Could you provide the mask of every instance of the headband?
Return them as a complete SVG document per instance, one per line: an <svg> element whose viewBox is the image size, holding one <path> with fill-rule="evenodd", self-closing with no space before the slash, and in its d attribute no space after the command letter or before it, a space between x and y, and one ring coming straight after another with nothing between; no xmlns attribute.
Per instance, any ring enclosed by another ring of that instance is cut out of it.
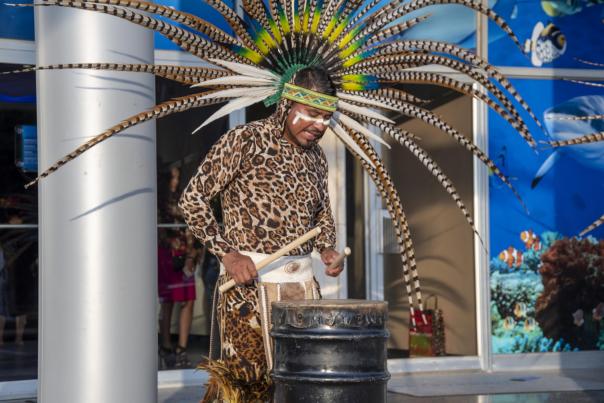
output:
<svg viewBox="0 0 604 403"><path fill-rule="evenodd" d="M285 83L283 88L282 97L287 99L313 107L330 112L336 111L338 98L334 96L331 96L302 87L293 84Z"/></svg>

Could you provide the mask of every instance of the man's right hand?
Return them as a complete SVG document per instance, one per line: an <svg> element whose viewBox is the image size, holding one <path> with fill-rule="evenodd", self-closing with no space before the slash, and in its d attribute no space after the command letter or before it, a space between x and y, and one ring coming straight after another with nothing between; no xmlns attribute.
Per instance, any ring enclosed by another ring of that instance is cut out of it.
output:
<svg viewBox="0 0 604 403"><path fill-rule="evenodd" d="M222 259L226 271L237 284L251 284L253 280L257 278L258 276L255 265L251 258L238 252L234 251L235 252L230 252L224 255Z"/></svg>

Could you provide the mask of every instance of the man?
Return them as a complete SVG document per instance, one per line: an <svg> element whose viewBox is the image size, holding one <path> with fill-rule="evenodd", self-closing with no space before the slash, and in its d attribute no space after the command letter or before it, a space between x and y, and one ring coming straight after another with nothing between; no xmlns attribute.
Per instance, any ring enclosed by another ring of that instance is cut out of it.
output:
<svg viewBox="0 0 604 403"><path fill-rule="evenodd" d="M313 242L326 266L331 264L338 255L335 249L335 229L327 188L327 161L318 143L326 130L337 100L334 87L325 72L318 68L307 68L296 73L293 84L286 84L276 112L268 118L238 127L226 133L211 149L182 195L180 203L186 222L197 237L208 244L210 250L222 261L219 285L232 278L240 286L220 295L216 305L221 341L221 360L207 364L212 376L204 401L212 401L218 397L228 401L266 401L270 397L268 372L270 368L272 351L268 331L270 323L270 301L285 299L317 299L320 295L312 273L310 254L314 244L309 241L258 274L255 264L318 225L322 231ZM223 212L224 230L220 228L212 214L210 200L220 194ZM343 267L337 267L326 273L331 276L339 276Z"/></svg>

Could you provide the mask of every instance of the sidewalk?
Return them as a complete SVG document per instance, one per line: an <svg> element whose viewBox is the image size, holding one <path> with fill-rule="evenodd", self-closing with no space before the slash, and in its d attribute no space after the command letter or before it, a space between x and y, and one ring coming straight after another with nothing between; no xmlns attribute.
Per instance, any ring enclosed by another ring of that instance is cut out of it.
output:
<svg viewBox="0 0 604 403"><path fill-rule="evenodd" d="M520 394L482 395L449 396L437 397L416 397L408 395L388 393L388 403L529 403L597 403L604 402L604 391L590 391L588 392L563 392ZM184 387L186 388L164 389L160 390L159 394L158 403L198 403L201 396L201 389L198 387ZM18 400L2 401L5 403L36 403L36 399L28 399L24 400Z"/></svg>
<svg viewBox="0 0 604 403"><path fill-rule="evenodd" d="M589 392L572 392L550 393L516 394L457 396L427 397L416 397L402 394L388 393L388 403L501 403L538 403L542 402L553 403L593 403L604 402L604 391L591 391ZM178 389L165 389L160 391L159 396L158 403L198 403L201 397L200 390L196 387L187 387ZM14 402L15 403L24 403L24 401Z"/></svg>
<svg viewBox="0 0 604 403"><path fill-rule="evenodd" d="M579 369L562 371L526 371L485 373L474 371L463 371L444 373L427 373L393 374L388 384L388 403L554 403L604 403L604 371ZM203 394L203 383L206 377L194 372L179 373L175 371L165 371L159 380L165 385L158 390L158 403L198 403ZM2 403L37 403L36 399L6 400Z"/></svg>

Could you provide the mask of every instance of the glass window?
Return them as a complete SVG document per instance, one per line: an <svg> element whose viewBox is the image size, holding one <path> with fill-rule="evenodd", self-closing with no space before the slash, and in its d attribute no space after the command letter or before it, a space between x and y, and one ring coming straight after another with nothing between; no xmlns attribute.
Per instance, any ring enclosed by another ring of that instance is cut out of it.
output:
<svg viewBox="0 0 604 403"><path fill-rule="evenodd" d="M36 137L35 81L33 73L0 77L0 173L0 255L0 377L0 381L31 379L37 376L37 331L38 313L37 294L38 290L37 189L24 190L24 185L36 176L37 170ZM1 64L0 71L8 71L23 67L19 65Z"/></svg>
<svg viewBox="0 0 604 403"><path fill-rule="evenodd" d="M409 223L419 271L424 301L431 295L437 298L439 307L444 311L446 339L446 354L451 355L476 355L476 333L474 275L474 256L472 231L456 204L428 169L404 147L387 138L393 149L382 148L383 159L398 191ZM402 273L402 264L391 220L386 210L382 210L382 241L384 298L389 303L389 358L402 358L409 356L409 304ZM398 117L399 127L421 137L418 143L440 166L442 170L452 181L468 209L472 212L473 190L472 155L445 133L417 119ZM423 107L432 111L468 138L472 138L472 102L470 98L446 89L424 85L406 87L412 94L431 101ZM432 308L436 301L432 297L429 303Z"/></svg>
<svg viewBox="0 0 604 403"><path fill-rule="evenodd" d="M5 38L23 40L34 40L34 16L33 7L9 7L4 4L13 2L9 0L0 0L0 6L3 12L0 12L0 38Z"/></svg>
<svg viewBox="0 0 604 403"><path fill-rule="evenodd" d="M602 326L602 243L604 228L600 227L583 237L577 237L581 231L603 214L604 189L601 185L604 166L604 142L555 149L542 144L538 153L534 152L507 123L490 111L489 120L490 132L489 153L512 180L528 209L524 209L508 188L494 177L490 178L491 294L492 336L493 353L500 354L584 350L604 350ZM528 122L537 141L563 140L604 130L603 119L583 120L556 119L604 114L604 89L560 80L512 80L545 127L545 131L539 130L534 123Z"/></svg>
<svg viewBox="0 0 604 403"><path fill-rule="evenodd" d="M37 229L25 228L19 225L20 219L18 213L9 216L14 228L0 228L0 350L1 354L0 369L0 381L32 379L37 376L38 296L38 248Z"/></svg>
<svg viewBox="0 0 604 403"><path fill-rule="evenodd" d="M208 356L212 297L219 270L218 261L200 242L195 239L187 228L177 204L181 194L204 157L216 140L228 130L228 120L223 118L212 123L193 136L193 130L222 105L188 111L157 120L158 218L158 306L159 370L196 368L202 356ZM196 92L171 81L158 78L156 84L158 102ZM217 197L214 203L216 219L221 220L220 204ZM186 256L193 256L193 261L186 261Z"/></svg>
<svg viewBox="0 0 604 403"><path fill-rule="evenodd" d="M519 39L527 54L526 56L503 31L493 23L489 23L489 59L492 64L504 66L530 67L591 68L580 60L603 62L598 56L603 52L600 39L604 33L604 6L601 2L584 0L570 1L545 0L540 1L497 1L493 8L510 26Z"/></svg>
<svg viewBox="0 0 604 403"><path fill-rule="evenodd" d="M2 173L0 177L0 224L8 224L9 218L18 213L20 224L37 224L37 188L24 189L24 185L34 178L37 173L37 166L35 88L35 74L28 73L0 77L0 169ZM8 71L22 67L19 65L1 64L0 71Z"/></svg>

